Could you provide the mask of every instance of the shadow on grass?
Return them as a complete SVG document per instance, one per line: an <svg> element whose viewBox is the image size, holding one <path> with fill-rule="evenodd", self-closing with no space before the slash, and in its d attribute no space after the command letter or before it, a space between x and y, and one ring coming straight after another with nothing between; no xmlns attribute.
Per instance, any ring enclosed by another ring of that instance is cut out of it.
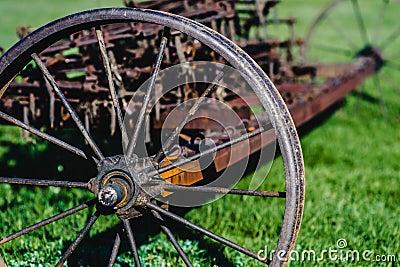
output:
<svg viewBox="0 0 400 267"><path fill-rule="evenodd" d="M125 232L123 232L121 223L119 225L91 238L85 238L76 250L68 260L68 266L107 266L111 253L112 245L114 241L116 234L119 233L121 238L121 243L118 256L131 250ZM224 246L212 241L209 239L204 239L204 236L187 228L182 225L178 224L166 219L165 224L173 233L178 240L194 240L198 241L198 250L206 250L206 258L215 259L217 266L232 267L235 265L223 255ZM143 215L139 220L131 219L131 225L134 232L135 240L138 248L142 245L149 244L149 238L156 235L162 231L157 220L145 211ZM170 251L163 251L163 244L154 243L154 246L160 247L159 253L163 257L168 257ZM183 217L190 209L177 209L175 208L171 211ZM146 263L142 262L142 266L152 266L150 258ZM197 258L189 252L187 255L190 259ZM178 259L179 267L184 265L181 259ZM123 266L131 266L127 263L119 263ZM176 258L180 257L175 253ZM175 266L173 261L171 266ZM67 248L65 246L63 253Z"/></svg>

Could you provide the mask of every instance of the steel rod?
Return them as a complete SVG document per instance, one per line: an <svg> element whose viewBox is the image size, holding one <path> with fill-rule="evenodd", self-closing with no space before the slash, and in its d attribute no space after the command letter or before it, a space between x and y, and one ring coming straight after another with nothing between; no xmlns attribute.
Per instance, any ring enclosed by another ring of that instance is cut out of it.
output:
<svg viewBox="0 0 400 267"><path fill-rule="evenodd" d="M59 261L56 265L56 267L60 267L63 266L63 265L76 249L86 235L89 231L98 218L100 216L98 212L96 211L93 216L89 219L89 221L83 229L78 235L74 242L72 243L64 253Z"/></svg>
<svg viewBox="0 0 400 267"><path fill-rule="evenodd" d="M142 266L141 264L139 255L132 229L130 225L130 223L128 219L122 219L127 235L131 249L133 254L136 267L138 267Z"/></svg>
<svg viewBox="0 0 400 267"><path fill-rule="evenodd" d="M99 45L100 50L103 61L103 63L108 81L110 93L112 100L113 105L116 112L117 118L121 133L122 137L123 146L126 147L129 141L125 126L123 122L123 118L122 113L120 106L116 89L114 83L111 68L110 62L108 57L105 43L102 30L100 25L96 29L96 34Z"/></svg>
<svg viewBox="0 0 400 267"><path fill-rule="evenodd" d="M75 123L94 152L99 159L105 159L102 153L98 147L93 139L85 128L82 122L70 104L52 76L45 65L36 53L33 53L31 56L34 60L42 72L44 76L58 96L70 114Z"/></svg>
<svg viewBox="0 0 400 267"><path fill-rule="evenodd" d="M57 187L78 188L88 189L88 184L85 182L60 181L48 180L37 179L25 178L2 177L1 177L0 178L0 183L4 183L15 184L23 185L44 186L53 186Z"/></svg>
<svg viewBox="0 0 400 267"><path fill-rule="evenodd" d="M222 237L203 228L195 224L194 224L187 220L154 204L149 202L145 204L147 207L160 213L186 226L207 236L219 242L240 252L246 255L265 263L269 263L269 260L264 260L256 253Z"/></svg>
<svg viewBox="0 0 400 267"><path fill-rule="evenodd" d="M199 153L189 157L183 159L161 168L157 170L151 171L147 174L150 176L156 176L157 174L165 172L181 166L198 159L202 157L216 152L220 150L230 146L238 143L255 136L263 132L264 132L264 128L261 127L247 134L242 135L242 136L232 140L226 142L214 147L205 150Z"/></svg>
<svg viewBox="0 0 400 267"><path fill-rule="evenodd" d="M209 186L199 187L181 186L173 184L165 184L163 188L166 190L177 191L195 192L204 193L230 194L239 195L258 196L263 197L267 197L286 198L286 193L284 192L278 192L268 191L256 190L234 189L219 187L207 187Z"/></svg>
<svg viewBox="0 0 400 267"><path fill-rule="evenodd" d="M193 265L190 261L188 257L179 244L172 233L170 229L166 226L165 227L165 222L164 220L159 213L155 210L151 210L152 213L154 217L158 219L160 222L161 223L160 226L163 231L167 236L170 241L176 250L187 267L193 267Z"/></svg>
<svg viewBox="0 0 400 267"><path fill-rule="evenodd" d="M189 111L188 114L179 124L174 130L160 150L159 150L154 159L154 162L159 163L165 155L164 151L168 151L171 147L173 145L173 141L178 137L179 133L187 123L198 110L200 106L204 100L215 88L223 77L224 73L224 72L221 71L215 78L212 82L206 89L199 98L198 98Z"/></svg>
<svg viewBox="0 0 400 267"><path fill-rule="evenodd" d="M108 265L106 266L110 267L113 267L118 254L119 249L121 241L119 234L117 233L115 238L114 243L111 254Z"/></svg>
<svg viewBox="0 0 400 267"><path fill-rule="evenodd" d="M0 117L5 120L25 130L30 132L35 135L60 147L69 151L85 159L87 159L87 158L83 151L71 145L67 144L67 143L52 136L42 132L6 114L0 111Z"/></svg>
<svg viewBox="0 0 400 267"><path fill-rule="evenodd" d="M140 110L134 130L132 137L129 143L126 155L131 156L133 155L139 134L143 127L146 119L146 115L152 92L153 92L158 74L162 61L163 57L169 38L169 33L170 29L165 27L163 34L158 54L157 55L155 65L153 71L144 99L143 104Z"/></svg>
<svg viewBox="0 0 400 267"><path fill-rule="evenodd" d="M95 203L95 199L88 202L75 207L58 214L49 218L32 225L21 230L1 239L0 241L0 245L1 245L21 236L54 222L61 219L73 214L87 208Z"/></svg>

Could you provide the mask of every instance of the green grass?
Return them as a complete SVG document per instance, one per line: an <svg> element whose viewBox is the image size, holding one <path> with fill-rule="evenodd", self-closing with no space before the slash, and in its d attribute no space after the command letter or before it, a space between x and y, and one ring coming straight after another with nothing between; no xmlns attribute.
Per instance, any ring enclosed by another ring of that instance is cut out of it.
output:
<svg viewBox="0 0 400 267"><path fill-rule="evenodd" d="M319 255L323 250L336 249L336 241L346 238L347 246L344 250L373 251L373 255L395 255L400 259L400 181L399 177L400 167L400 96L399 91L400 77L398 71L385 70L394 83L382 83L383 101L387 107L387 115L383 116L379 101L379 90L372 80L367 81L364 91L378 103L371 102L353 95L348 96L342 106L301 138L306 168L307 182L307 191L304 217L296 248L298 252L313 250ZM280 231L282 213L284 204L281 200L231 196L226 196L220 201L190 210L185 217L257 252L267 247L273 248ZM19 229L90 199L91 195L79 190L59 190L55 188L35 189L5 185L0 185L0 236L4 236ZM0 247L0 254L10 266L38 266L39 261L52 267L64 249L84 225L93 210L89 210L50 225ZM36 2L29 11L24 8L31 1L0 1L0 10L7 10L0 19L0 45L7 47L17 39L11 34L18 24L40 25L54 18L78 10L100 6L96 1L49 1L41 0ZM191 236L189 232L182 232L179 241L195 266L263 266L230 249L221 247L201 236ZM99 266L109 253L108 239L114 238L118 221L114 216L100 218L90 233L90 237L79 248L74 264L85 265L84 257L97 259ZM162 234L141 235L138 229L141 260L148 266L181 266L180 262L167 238ZM304 35L306 27L315 15L327 1L308 0L304 1L284 1L280 6L280 14L296 16L299 22L297 35ZM22 151L31 151L20 147L30 146L18 138L18 130L1 127L0 131L1 141L0 151L3 155L8 154L16 147ZM293 261L289 266L397 266L390 263L352 262L330 261L326 256L324 261ZM282 190L283 168L279 155L271 167L264 189ZM359 37L353 17L342 18L348 34L358 41ZM388 34L395 29L393 20L399 9L389 11L382 32ZM118 265L133 264L127 245L123 240L122 253L118 259ZM7 169L0 169L0 174L14 168L24 168L24 163L15 158L6 158ZM319 31L318 37L332 43L342 41L327 32ZM367 23L371 23L378 13L371 10ZM248 177L242 180L239 186L244 187L250 182ZM334 60L335 55L324 55L321 60ZM394 44L387 52L395 51L399 47ZM371 4L376 3L371 0L362 2Z"/></svg>

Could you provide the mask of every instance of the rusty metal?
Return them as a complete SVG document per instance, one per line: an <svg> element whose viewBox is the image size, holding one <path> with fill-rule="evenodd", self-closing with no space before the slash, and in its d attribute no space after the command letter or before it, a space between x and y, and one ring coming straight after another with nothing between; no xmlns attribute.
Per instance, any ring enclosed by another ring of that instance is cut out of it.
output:
<svg viewBox="0 0 400 267"><path fill-rule="evenodd" d="M129 219L123 219L123 224L126 231L130 246L134 257L135 263L136 266L139 267L141 266L141 263L137 248L136 243L133 232L132 228L130 225Z"/></svg>
<svg viewBox="0 0 400 267"><path fill-rule="evenodd" d="M246 195L253 196L272 197L285 198L285 192L273 192L267 191L253 190L233 189L217 187L190 187L180 186L176 184L168 184L164 185L164 190L179 191L177 190L192 192L201 192L208 193L223 194L227 194Z"/></svg>
<svg viewBox="0 0 400 267"><path fill-rule="evenodd" d="M47 219L25 228L6 237L3 237L0 241L0 245L1 245L21 236L26 234L37 229L61 219L62 219L75 213L82 210L94 205L96 201L92 200L91 201L75 207L66 211L60 213Z"/></svg>
<svg viewBox="0 0 400 267"><path fill-rule="evenodd" d="M71 255L76 249L77 247L89 231L98 218L99 218L100 214L96 211L94 215L90 218L88 222L82 230L77 236L75 240L74 241L63 254L61 258L57 263L55 266L60 267L64 265L64 264Z"/></svg>
<svg viewBox="0 0 400 267"><path fill-rule="evenodd" d="M106 266L111 267L113 267L116 259L118 255L118 251L120 246L121 240L120 236L117 232L114 242L114 243L111 254L108 265Z"/></svg>
<svg viewBox="0 0 400 267"><path fill-rule="evenodd" d="M190 260L186 254L183 250L174 236L172 232L165 224L165 222L161 215L157 212L157 211L153 210L151 212L155 218L159 220L161 222L160 225L161 228L167 236L183 261L187 267L193 267L193 265L190 261Z"/></svg>
<svg viewBox="0 0 400 267"><path fill-rule="evenodd" d="M79 188L88 189L88 183L84 182L61 181L49 180L33 179L4 177L0 177L0 183L4 183L15 184L23 185L44 186L54 186L58 187L75 188Z"/></svg>

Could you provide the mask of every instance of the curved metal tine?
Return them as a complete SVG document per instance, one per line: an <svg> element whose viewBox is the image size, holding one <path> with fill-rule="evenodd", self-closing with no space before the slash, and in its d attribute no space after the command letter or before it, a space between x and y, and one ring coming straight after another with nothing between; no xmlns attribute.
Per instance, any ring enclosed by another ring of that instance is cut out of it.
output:
<svg viewBox="0 0 400 267"><path fill-rule="evenodd" d="M383 5L379 12L377 24L375 30L372 41L378 41L380 37L382 26L384 22L384 19L389 1L390 0L383 0Z"/></svg>
<svg viewBox="0 0 400 267"><path fill-rule="evenodd" d="M352 4L353 11L355 15L359 29L361 36L362 39L365 44L370 44L370 41L369 36L367 30L365 26L364 20L361 12L360 7L358 0L351 0Z"/></svg>
<svg viewBox="0 0 400 267"><path fill-rule="evenodd" d="M165 50L168 43L170 32L170 28L164 28L160 46L153 71L144 99L143 104L140 110L135 127L134 128L133 134L128 146L127 153L128 157L133 155L139 134L144 124L146 119L146 115L152 92L153 92L158 74L162 61Z"/></svg>
<svg viewBox="0 0 400 267"><path fill-rule="evenodd" d="M379 97L380 101L379 101L382 114L385 117L387 117L388 113L388 111L385 103L383 97L383 93L379 77L376 75L373 76L374 87L377 89L378 89Z"/></svg>
<svg viewBox="0 0 400 267"><path fill-rule="evenodd" d="M233 189L221 187L199 187L181 186L174 184L165 184L164 187L165 190L178 191L182 191L207 193L226 194L241 195L256 196L263 197L267 197L286 198L286 193L284 192L265 191L261 190L255 190L237 189Z"/></svg>
<svg viewBox="0 0 400 267"><path fill-rule="evenodd" d="M179 216L156 205L149 202L145 204L147 207L160 213L161 214L166 216L180 223L213 239L221 243L222 244L232 248L248 256L267 264L271 261L268 259L264 260L256 253L222 237L199 226Z"/></svg>
<svg viewBox="0 0 400 267"><path fill-rule="evenodd" d="M157 170L149 171L148 175L151 177L151 176L155 176L159 174L173 169L181 166L198 159L204 156L212 154L222 149L243 141L250 138L260 134L265 131L265 129L261 127L259 129L255 130L250 133L242 135L242 136L232 140L226 142L219 145L203 151L199 153L189 157L183 159L161 168Z"/></svg>
<svg viewBox="0 0 400 267"><path fill-rule="evenodd" d="M112 100L113 105L116 112L118 123L121 131L122 137L123 146L126 147L129 141L125 126L123 122L123 117L121 109L119 104L118 95L114 84L113 77L111 69L110 61L108 57L105 43L102 30L101 31L101 26L97 26L95 29L98 42L104 66L108 81L110 93Z"/></svg>
<svg viewBox="0 0 400 267"><path fill-rule="evenodd" d="M125 229L127 233L127 235L131 249L133 254L136 267L141 267L140 257L139 256L138 251L134 237L133 232L128 219L122 219L124 226Z"/></svg>
<svg viewBox="0 0 400 267"><path fill-rule="evenodd" d="M88 202L75 207L60 213L49 218L41 221L37 223L23 229L8 236L1 239L0 241L0 245L1 245L21 236L29 233L56 221L64 218L75 213L87 208L95 204L96 200L94 199L90 201L88 201Z"/></svg>
<svg viewBox="0 0 400 267"><path fill-rule="evenodd" d="M4 93L5 93L5 92L9 87L14 80L17 76L19 74L15 74L17 75L13 75L15 76L7 82L3 87L3 88L0 89L0 98L2 98Z"/></svg>
<svg viewBox="0 0 400 267"><path fill-rule="evenodd" d="M337 34L341 36L352 50L352 51L356 51L359 49L358 47L353 41L343 30L337 23L328 16L326 16L326 20L337 33Z"/></svg>
<svg viewBox="0 0 400 267"><path fill-rule="evenodd" d="M56 138L40 131L6 114L0 111L0 118L1 118L25 130L26 130L35 135L60 147L65 149L85 159L87 159L87 158L83 151Z"/></svg>
<svg viewBox="0 0 400 267"><path fill-rule="evenodd" d="M69 103L65 96L61 90L58 86L56 82L49 72L47 68L36 53L33 53L31 56L36 63L39 68L44 76L50 84L59 97L63 104L67 109L73 119L75 123L94 152L99 159L105 159L102 153L98 147L93 139L87 131L76 113Z"/></svg>
<svg viewBox="0 0 400 267"><path fill-rule="evenodd" d="M62 181L46 180L38 179L18 178L12 177L14 178L8 177L0 177L0 183L16 184L21 185L45 186L65 187L70 188L77 188L88 189L88 183L82 182Z"/></svg>
<svg viewBox="0 0 400 267"><path fill-rule="evenodd" d="M174 131L169 137L165 143L162 147L158 152L154 158L154 162L158 163L162 160L165 155L164 151L168 151L171 147L173 144L173 142L183 128L196 112L197 111L204 100L215 88L222 79L225 72L221 71L215 78L212 82L206 89L199 98L198 98L189 111L188 114L180 123L175 129Z"/></svg>
<svg viewBox="0 0 400 267"><path fill-rule="evenodd" d="M170 229L166 226L165 227L165 222L164 220L158 212L154 210L151 210L152 213L155 218L159 220L161 224L160 225L161 228L167 236L170 241L182 259L186 266L191 267L193 267L193 265L173 235Z"/></svg>
<svg viewBox="0 0 400 267"><path fill-rule="evenodd" d="M83 239L89 231L100 215L97 211L96 211L93 216L89 219L89 221L83 229L78 235L74 242L72 243L64 253L59 261L56 265L58 267L64 266L63 265L72 254Z"/></svg>
<svg viewBox="0 0 400 267"><path fill-rule="evenodd" d="M110 267L113 267L118 254L119 249L121 241L119 234L117 233L115 238L114 243L111 254L108 265L106 266Z"/></svg>

